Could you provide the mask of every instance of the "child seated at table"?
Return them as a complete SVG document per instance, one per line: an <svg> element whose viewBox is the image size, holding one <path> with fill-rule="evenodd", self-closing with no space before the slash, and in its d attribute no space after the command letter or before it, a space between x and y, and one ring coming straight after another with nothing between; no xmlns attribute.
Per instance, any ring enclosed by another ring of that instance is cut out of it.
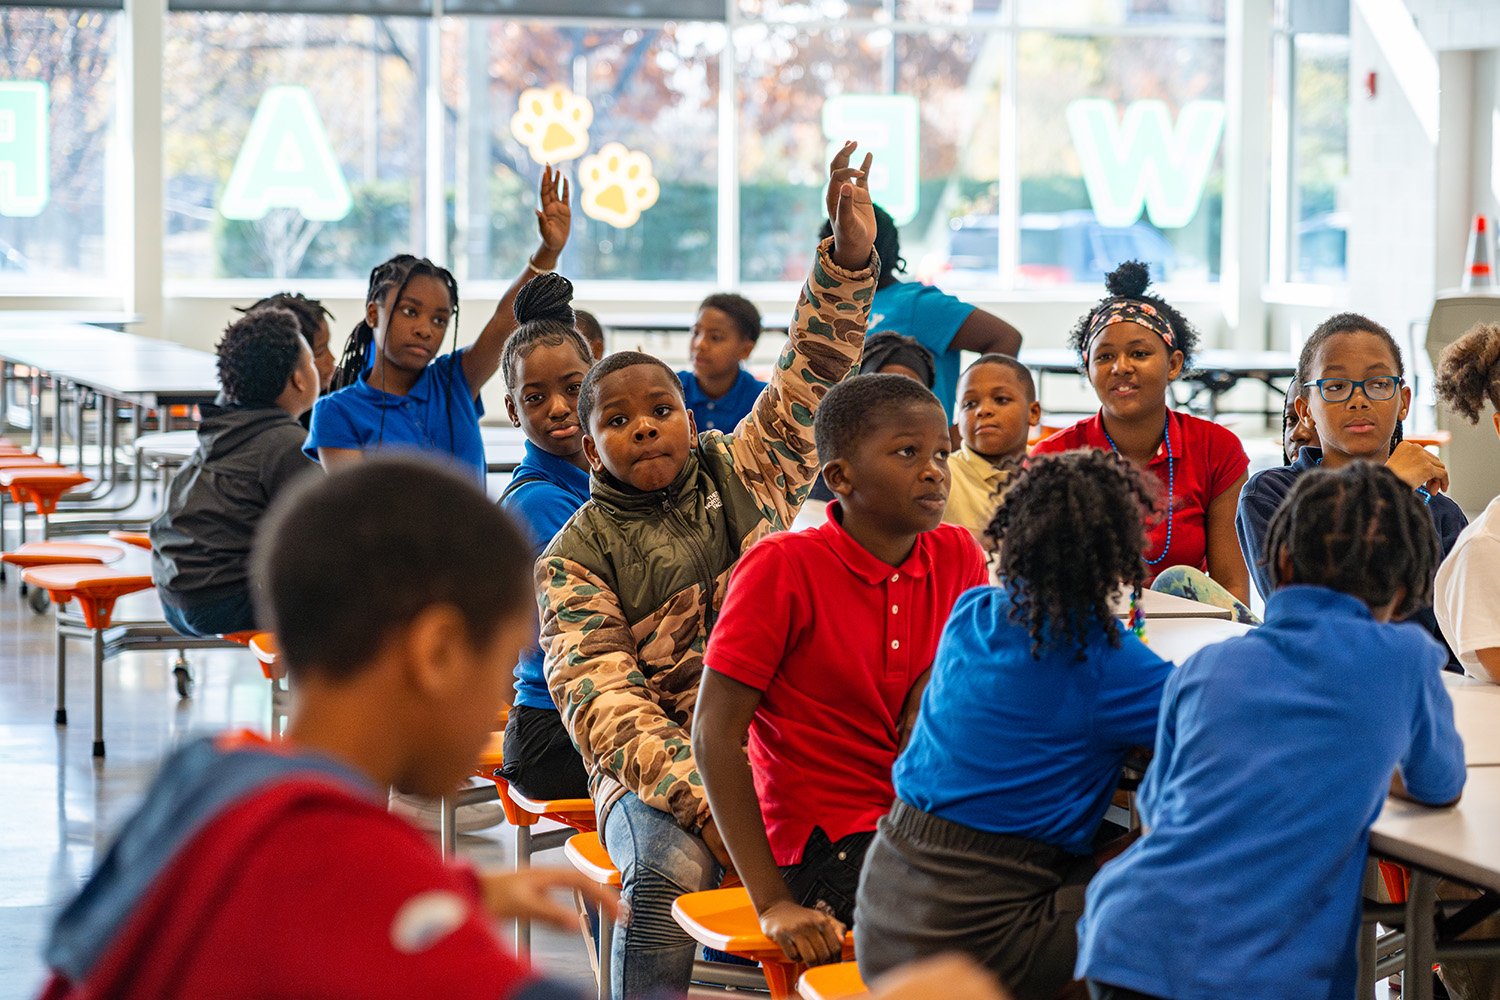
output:
<svg viewBox="0 0 1500 1000"><path fill-rule="evenodd" d="M236 307L237 311L247 313L266 308L282 308L290 312L296 317L303 336L312 352L314 364L318 374L320 395L330 390L336 366L336 361L330 348L331 334L329 323L332 314L320 301L295 292L279 292L259 300L248 307ZM307 426L309 414L303 417L303 426Z"/></svg>
<svg viewBox="0 0 1500 1000"><path fill-rule="evenodd" d="M327 469L358 460L366 453L390 447L449 457L468 469L480 484L485 482L487 464L478 422L483 413L480 391L499 368L504 343L515 327L513 304L521 287L535 275L551 273L568 237L571 222L567 182L549 166L543 173L537 217L541 242L472 345L457 349L458 286L451 272L425 259L401 253L373 269L367 287L365 316L352 332L335 376L333 392L317 401L305 449ZM454 351L438 356L451 324L454 332Z"/></svg>
<svg viewBox="0 0 1500 1000"><path fill-rule="evenodd" d="M561 275L541 275L524 286L516 299L515 314L519 325L506 344L501 365L507 391L505 405L510 418L526 434L525 454L500 498L500 504L529 530L537 556L589 497L589 477L577 409L578 394L593 360L589 345L576 329L571 302L573 285ZM515 672L515 699L505 730L502 776L522 794L540 800L588 797L588 779L578 752L568 737L544 676L542 651L535 642L523 650Z"/></svg>
<svg viewBox="0 0 1500 1000"><path fill-rule="evenodd" d="M762 929L792 961L814 965L838 960L845 929L854 923L854 902L860 871L877 822L892 803L891 769L915 719L942 629L959 594L988 580L983 554L967 530L941 523L948 485L948 422L935 396L913 380L894 375L861 375L830 389L816 415L816 442L825 480L837 496L825 523L808 531L777 533L756 544L736 566L722 610L708 644L692 729L693 750L716 824L756 908Z"/></svg>
<svg viewBox="0 0 1500 1000"><path fill-rule="evenodd" d="M714 293L701 302L691 331L689 345L691 367L678 373L687 407L692 413L700 431L719 430L731 432L749 412L766 384L753 376L743 365L753 351L762 330L761 316L756 306L743 296L732 293Z"/></svg>
<svg viewBox="0 0 1500 1000"><path fill-rule="evenodd" d="M788 343L754 409L731 433L697 432L675 372L656 358L634 352L612 353L589 372L577 403L591 472L590 499L552 541L536 565L545 671L550 690L588 771L603 844L619 869L632 920L616 931L612 983L617 997L635 997L655 991L686 992L695 944L671 916L676 895L715 886L729 858L708 807L690 745L690 730L707 636L717 619L729 572L744 551L766 534L791 526L818 466L812 421L825 393L849 374L859 357L878 262L873 251L874 226L867 184L869 156L859 170L848 167L855 144L847 143L831 163L826 205L836 222L834 238L821 244L796 310Z"/></svg>
<svg viewBox="0 0 1500 1000"><path fill-rule="evenodd" d="M78 997L349 998L577 998L577 990L541 980L503 949L491 921L521 916L576 930L576 913L549 892L566 889L614 905L593 883L571 869L483 875L445 865L421 833L386 809L386 787L434 797L450 790L472 769L505 699L516 654L532 637L535 604L526 571L531 545L470 480L424 460L386 457L297 483L274 507L258 536L253 569L258 605L298 694L284 744L242 732L191 741L174 753L83 889L61 912L45 950L52 976L44 1000Z"/></svg>
<svg viewBox="0 0 1500 1000"><path fill-rule="evenodd" d="M963 372L959 380L956 412L961 444L949 462L953 482L944 521L967 528L978 538L988 528L1006 482L1025 459L1030 429L1040 423L1041 413L1031 372L1013 356L991 354L980 357Z"/></svg>
<svg viewBox="0 0 1500 1000"><path fill-rule="evenodd" d="M944 631L912 738L894 767L895 802L870 847L856 905L856 955L866 979L906 961L955 949L984 963L1021 1000L1082 995L1073 978L1075 922L1082 911L1084 887L1094 873L1093 842L1130 749L1153 742L1163 683L1171 669L1116 618L1113 601L1122 587L1138 598L1147 573L1142 562L1143 517L1153 498L1145 480L1117 455L1088 450L1033 459L1011 486L988 531L998 556L998 585L970 590L960 598Z"/></svg>
<svg viewBox="0 0 1500 1000"><path fill-rule="evenodd" d="M221 393L214 404L202 406L197 450L173 478L163 512L151 523L152 574L166 621L181 634L205 637L256 628L249 581L249 561L254 533L268 506L293 478L316 467L301 451L306 435L298 420L316 401L320 385L313 357L293 313L275 307L253 310L228 326L216 349Z"/></svg>
<svg viewBox="0 0 1500 1000"><path fill-rule="evenodd" d="M1312 470L1300 477L1268 526L1263 557L1273 584L1264 626L1190 656L1167 680L1155 753L1138 798L1145 835L1092 882L1079 932L1078 975L1088 978L1095 1000L1253 996L1265 993L1268 973L1283 985L1282 996L1341 997L1355 996L1356 948L1369 830L1390 790L1433 806L1455 802L1465 783L1464 754L1441 673L1447 654L1420 626L1398 622L1429 603L1438 547L1431 519L1415 493L1389 469L1356 461L1339 469Z"/></svg>

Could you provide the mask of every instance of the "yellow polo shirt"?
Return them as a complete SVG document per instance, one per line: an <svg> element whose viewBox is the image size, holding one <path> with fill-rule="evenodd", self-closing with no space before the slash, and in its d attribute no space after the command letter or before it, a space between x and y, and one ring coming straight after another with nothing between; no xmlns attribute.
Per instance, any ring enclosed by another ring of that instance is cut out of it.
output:
<svg viewBox="0 0 1500 1000"><path fill-rule="evenodd" d="M970 450L967 445L961 445L959 450L951 455L949 461L951 485L944 521L964 527L979 536L988 528L999 502L998 493L1009 478L1009 471L997 467L988 459Z"/></svg>

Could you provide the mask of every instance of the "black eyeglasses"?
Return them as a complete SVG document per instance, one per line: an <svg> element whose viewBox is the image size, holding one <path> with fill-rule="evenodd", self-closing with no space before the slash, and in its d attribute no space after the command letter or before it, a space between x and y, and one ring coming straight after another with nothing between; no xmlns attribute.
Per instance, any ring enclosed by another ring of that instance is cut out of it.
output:
<svg viewBox="0 0 1500 1000"><path fill-rule="evenodd" d="M1361 380L1352 380L1344 378L1326 378L1303 383L1304 386L1315 386L1324 402L1337 403L1347 401L1356 389L1360 389L1369 401L1384 401L1393 398L1404 383L1404 379L1396 376L1377 376Z"/></svg>

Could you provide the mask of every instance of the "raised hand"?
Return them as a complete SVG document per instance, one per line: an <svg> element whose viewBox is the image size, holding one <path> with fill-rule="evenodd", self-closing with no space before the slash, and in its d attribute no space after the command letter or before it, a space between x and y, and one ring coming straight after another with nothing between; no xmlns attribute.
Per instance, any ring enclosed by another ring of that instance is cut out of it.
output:
<svg viewBox="0 0 1500 1000"><path fill-rule="evenodd" d="M861 270L868 265L876 234L876 221L868 184L873 155L867 152L859 169L850 167L851 158L857 147L857 142L848 140L830 163L829 182L826 191L826 206L834 237L833 259L839 266L851 270Z"/></svg>
<svg viewBox="0 0 1500 1000"><path fill-rule="evenodd" d="M565 246L570 234L571 224L570 191L568 179L558 170L549 165L544 170L539 189L539 207L536 211L537 223L543 251L552 257L552 261L537 261L551 268L555 263L555 258Z"/></svg>

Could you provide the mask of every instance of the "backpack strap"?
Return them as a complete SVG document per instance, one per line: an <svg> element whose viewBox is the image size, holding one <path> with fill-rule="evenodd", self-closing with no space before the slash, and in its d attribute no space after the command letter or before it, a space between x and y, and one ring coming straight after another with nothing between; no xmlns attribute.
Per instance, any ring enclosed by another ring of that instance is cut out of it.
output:
<svg viewBox="0 0 1500 1000"><path fill-rule="evenodd" d="M498 503L502 503L511 495L524 485L535 482L545 482L544 477L538 476L526 476L509 482L499 498Z"/></svg>

